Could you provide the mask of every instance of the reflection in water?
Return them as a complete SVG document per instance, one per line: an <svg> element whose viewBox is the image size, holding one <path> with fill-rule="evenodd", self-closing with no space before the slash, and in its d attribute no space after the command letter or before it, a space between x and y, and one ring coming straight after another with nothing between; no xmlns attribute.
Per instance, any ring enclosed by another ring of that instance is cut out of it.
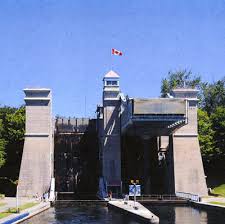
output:
<svg viewBox="0 0 225 224"><path fill-rule="evenodd" d="M207 223L207 213L204 211L200 211L194 208L190 209L189 207L176 207L175 210L175 223L186 223L199 224L203 224Z"/></svg>
<svg viewBox="0 0 225 224"><path fill-rule="evenodd" d="M217 211L215 209L207 210L203 210L196 208L195 208L188 206L183 206L164 205L160 206L147 206L155 215L159 216L160 220L160 224L225 224L225 212Z"/></svg>
<svg viewBox="0 0 225 224"><path fill-rule="evenodd" d="M138 224L140 223L133 220L126 216L121 215L118 213L110 210L109 211L107 207L103 206L83 206L78 205L77 207L71 207L52 208L24 222L24 224L43 224L47 223L54 224L84 224L88 223L93 224L100 224L104 223L109 224L113 223L114 224L125 224L123 223L132 224Z"/></svg>
<svg viewBox="0 0 225 224"><path fill-rule="evenodd" d="M108 210L108 208L103 206L77 205L74 205L74 207L60 207L52 208L24 222L26 224L43 224L47 223L52 224L90 224L140 224L141 222L136 221L126 216L114 211ZM201 210L187 206L175 206L171 205L167 206L163 205L164 206L148 206L148 208L160 218L160 224L225 224L225 213L214 211L215 210L205 211Z"/></svg>

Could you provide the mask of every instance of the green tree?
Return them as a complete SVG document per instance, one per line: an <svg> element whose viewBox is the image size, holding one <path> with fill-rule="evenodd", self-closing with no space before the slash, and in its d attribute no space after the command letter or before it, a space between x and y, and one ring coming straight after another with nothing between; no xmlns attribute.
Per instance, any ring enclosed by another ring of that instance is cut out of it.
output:
<svg viewBox="0 0 225 224"><path fill-rule="evenodd" d="M0 108L0 165L0 176L6 179L14 180L18 179L20 164L22 155L25 124L25 107L23 106L19 108L9 107L5 106Z"/></svg>
<svg viewBox="0 0 225 224"><path fill-rule="evenodd" d="M204 159L208 160L213 157L213 156L215 152L215 148L213 142L214 132L212 128L212 123L209 116L208 116L207 112L202 110L203 109L198 109L198 135L201 151L202 155Z"/></svg>
<svg viewBox="0 0 225 224"><path fill-rule="evenodd" d="M0 121L0 169L5 163L5 153L6 155L5 150L6 141L2 138L2 133L4 129L1 118Z"/></svg>
<svg viewBox="0 0 225 224"><path fill-rule="evenodd" d="M202 83L201 86L201 101L200 106L205 110L206 110L209 115L213 113L216 109L217 107L221 106L225 107L225 76L223 79L219 80L218 81L211 84L207 83Z"/></svg>
<svg viewBox="0 0 225 224"><path fill-rule="evenodd" d="M167 95L167 93L170 93L170 88L169 81L167 79L163 79L162 81L161 90L161 97L165 98Z"/></svg>
<svg viewBox="0 0 225 224"><path fill-rule="evenodd" d="M212 127L215 133L214 134L214 144L216 149L219 154L225 156L225 107L221 106L220 106L215 109L214 113L212 113L211 117Z"/></svg>
<svg viewBox="0 0 225 224"><path fill-rule="evenodd" d="M6 140L11 143L22 141L24 139L25 125L25 107L21 106L23 107L18 108L14 113L7 113L5 119L5 131L6 129L5 135Z"/></svg>
<svg viewBox="0 0 225 224"><path fill-rule="evenodd" d="M182 88L186 87L193 88L200 88L201 80L200 76L193 76L191 71L189 71L185 69L186 70L170 71L168 74L166 79L165 77L162 81L161 88L161 97L166 97L167 93L170 93L172 89L177 88Z"/></svg>

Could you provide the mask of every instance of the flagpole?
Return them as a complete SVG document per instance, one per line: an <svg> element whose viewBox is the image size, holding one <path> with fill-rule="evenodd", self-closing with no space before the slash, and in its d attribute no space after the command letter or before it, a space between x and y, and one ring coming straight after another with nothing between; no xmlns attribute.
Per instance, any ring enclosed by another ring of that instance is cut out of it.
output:
<svg viewBox="0 0 225 224"><path fill-rule="evenodd" d="M111 59L110 64L111 70L113 70L113 57L112 50L111 48L110 55L111 58L110 61Z"/></svg>
<svg viewBox="0 0 225 224"><path fill-rule="evenodd" d="M113 57L114 55L121 56L122 56L122 51L117 50L113 48L112 50L111 48L111 60L110 58L111 62L111 71L113 68Z"/></svg>

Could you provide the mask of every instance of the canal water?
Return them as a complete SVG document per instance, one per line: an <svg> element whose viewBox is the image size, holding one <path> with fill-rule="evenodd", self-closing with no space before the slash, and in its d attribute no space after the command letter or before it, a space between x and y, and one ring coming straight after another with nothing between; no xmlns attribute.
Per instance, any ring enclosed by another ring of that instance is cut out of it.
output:
<svg viewBox="0 0 225 224"><path fill-rule="evenodd" d="M69 207L62 207L50 208L50 209L24 222L24 224L83 224L139 224L143 223L130 218L130 217L111 210L104 206L98 205L99 206L82 205L77 206ZM212 210L208 211L202 210L188 206L178 206L170 205L168 206L162 205L158 206L148 206L148 208L160 218L160 224L225 224L225 212L221 212Z"/></svg>

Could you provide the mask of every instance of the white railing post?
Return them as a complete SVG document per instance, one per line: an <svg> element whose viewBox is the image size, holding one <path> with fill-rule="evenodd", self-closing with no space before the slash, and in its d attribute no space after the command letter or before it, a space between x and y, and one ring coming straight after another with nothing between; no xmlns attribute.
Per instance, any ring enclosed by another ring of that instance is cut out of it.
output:
<svg viewBox="0 0 225 224"><path fill-rule="evenodd" d="M55 178L52 178L51 180L50 191L49 200L50 202L54 202L55 200Z"/></svg>

